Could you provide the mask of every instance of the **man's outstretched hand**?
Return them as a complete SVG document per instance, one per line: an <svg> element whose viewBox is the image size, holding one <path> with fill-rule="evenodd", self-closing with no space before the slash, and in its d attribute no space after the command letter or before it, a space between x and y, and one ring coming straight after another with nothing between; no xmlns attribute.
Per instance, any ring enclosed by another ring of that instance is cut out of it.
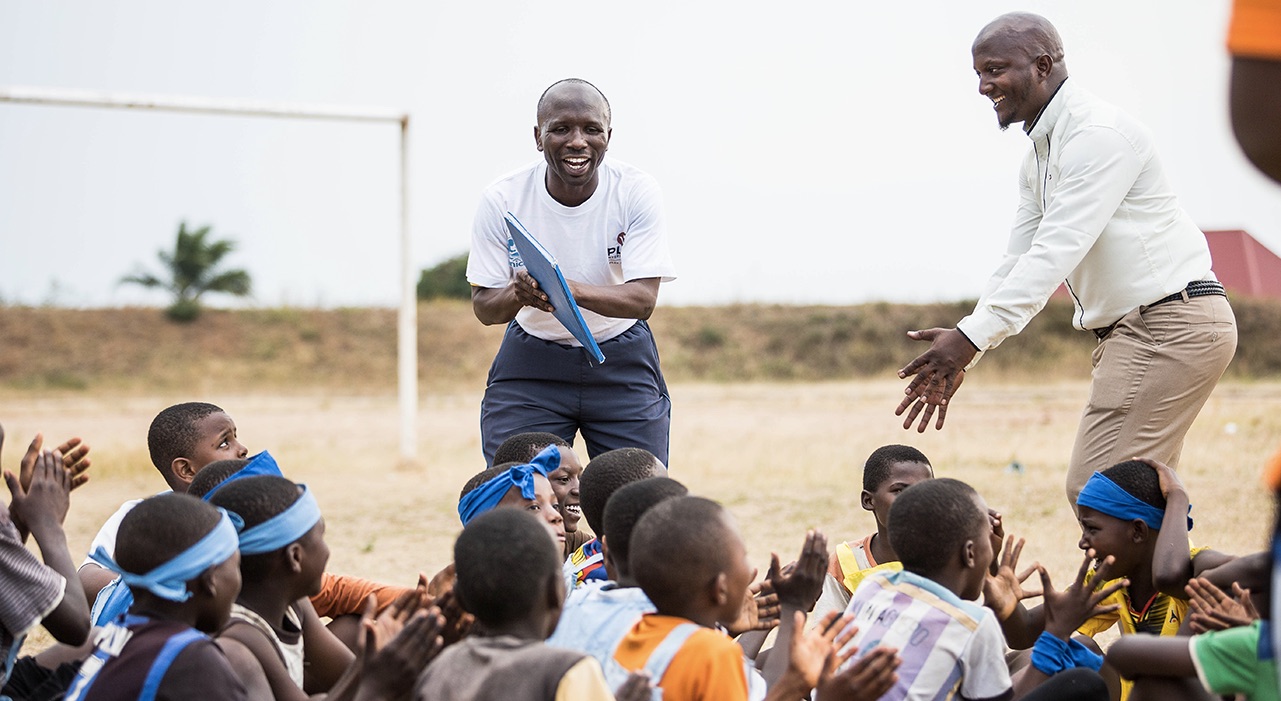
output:
<svg viewBox="0 0 1281 701"><path fill-rule="evenodd" d="M897 407L894 415L901 416L908 412L902 428L909 430L919 415L918 432L925 432L936 411L938 415L935 428L940 430L944 424L949 402L964 380L965 368L979 351L962 332L956 329L933 328L933 329L909 331L907 335L911 339L931 342L931 347L899 371L900 380L915 375L905 390L905 397Z"/></svg>

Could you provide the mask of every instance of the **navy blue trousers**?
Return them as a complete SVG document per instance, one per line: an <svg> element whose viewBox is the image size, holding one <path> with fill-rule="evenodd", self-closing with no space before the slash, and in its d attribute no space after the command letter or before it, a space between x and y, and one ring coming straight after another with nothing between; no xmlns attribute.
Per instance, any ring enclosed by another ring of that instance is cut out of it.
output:
<svg viewBox="0 0 1281 701"><path fill-rule="evenodd" d="M486 392L482 401L480 422L483 452L488 466L501 442L518 433L536 431L555 433L571 443L577 431L585 440L589 459L609 450L636 446L650 451L666 465L668 461L671 405L652 332L645 321L639 321L621 335L600 344L606 359L603 364L594 366L582 348L558 344L530 336L514 321L509 325L489 373Z"/></svg>

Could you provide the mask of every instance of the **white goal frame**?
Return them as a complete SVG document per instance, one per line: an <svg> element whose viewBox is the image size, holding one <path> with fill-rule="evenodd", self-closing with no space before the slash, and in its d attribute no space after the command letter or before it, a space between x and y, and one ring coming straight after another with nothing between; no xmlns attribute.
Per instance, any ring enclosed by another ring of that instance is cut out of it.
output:
<svg viewBox="0 0 1281 701"><path fill-rule="evenodd" d="M14 86L0 88L0 102L75 107L106 108L231 116L263 117L380 124L395 124L399 126L400 254L401 289L398 318L398 395L400 426L400 458L406 461L414 461L417 451L418 379L416 282L414 277L409 217L409 113L382 108L341 106L184 96L148 95Z"/></svg>

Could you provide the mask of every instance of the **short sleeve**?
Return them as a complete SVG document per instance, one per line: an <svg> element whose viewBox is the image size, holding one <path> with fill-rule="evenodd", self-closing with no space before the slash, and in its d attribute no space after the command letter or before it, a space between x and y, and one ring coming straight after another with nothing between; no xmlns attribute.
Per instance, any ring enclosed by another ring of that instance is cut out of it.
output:
<svg viewBox="0 0 1281 701"><path fill-rule="evenodd" d="M224 653L212 640L196 640L179 653L163 677L156 697L158 701L185 701L196 698L219 699L225 701L244 701L247 697L246 689L236 675Z"/></svg>
<svg viewBox="0 0 1281 701"><path fill-rule="evenodd" d="M659 278L665 282L675 279L675 269L669 249L661 192L656 182L647 175L640 175L637 183L629 192L627 229L622 252L622 267L625 280Z"/></svg>
<svg viewBox="0 0 1281 701"><path fill-rule="evenodd" d="M599 664L594 657L587 656L568 670L561 679L556 691L555 701L613 701L614 697L604 677Z"/></svg>
<svg viewBox="0 0 1281 701"><path fill-rule="evenodd" d="M505 287L512 278L511 260L513 244L511 244L504 217L505 213L495 198L495 194L492 189L485 192L477 208L474 221L466 274L468 282L475 286L487 288Z"/></svg>
<svg viewBox="0 0 1281 701"><path fill-rule="evenodd" d="M59 573L42 563L24 544L6 509L0 512L0 624L12 639L19 638L41 622L61 601L65 591L66 581Z"/></svg>
<svg viewBox="0 0 1281 701"><path fill-rule="evenodd" d="M88 552L92 554L99 546L103 547L108 554L114 557L114 550L118 530L123 519L141 500L131 500L125 502L112 514L98 531L89 547ZM90 564L98 564L91 559L87 557L81 562L80 567Z"/></svg>
<svg viewBox="0 0 1281 701"><path fill-rule="evenodd" d="M1005 640L993 614L986 611L974 633L961 656L962 676L960 696L966 699L995 699L1008 698L1012 693L1012 683L1005 661Z"/></svg>
<svg viewBox="0 0 1281 701"><path fill-rule="evenodd" d="M1260 625L1256 622L1250 626L1210 632L1192 637L1190 641L1191 656L1199 678L1205 689L1211 693L1220 695L1239 694L1254 694L1262 665L1257 656Z"/></svg>

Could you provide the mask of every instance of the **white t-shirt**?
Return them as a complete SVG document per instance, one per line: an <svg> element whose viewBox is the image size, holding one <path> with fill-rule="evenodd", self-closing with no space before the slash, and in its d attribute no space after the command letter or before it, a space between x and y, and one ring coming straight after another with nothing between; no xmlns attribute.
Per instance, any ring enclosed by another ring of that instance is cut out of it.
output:
<svg viewBox="0 0 1281 701"><path fill-rule="evenodd" d="M907 571L877 573L865 578L853 594L846 613L854 615L858 631L852 642L859 647L848 666L880 644L898 649L901 662L896 685L881 698L892 701L907 699L923 701L942 698L989 699L1007 699L1012 697L1012 683L1004 660L1005 642L1000 627L991 611L973 602L965 601L935 582Z"/></svg>
<svg viewBox="0 0 1281 701"><path fill-rule="evenodd" d="M644 172L613 159L600 163L598 188L588 200L575 207L565 207L550 196L545 186L546 162L541 160L498 179L485 190L475 217L467 273L469 284L486 288L504 288L524 266L509 235L503 216L510 211L556 259L565 278L593 285L618 285L635 279L658 278L665 282L676 278L668 246L658 184ZM552 314L524 306L515 319L530 336L575 347L580 345ZM610 318L582 308L583 317L598 343L627 331L637 320Z"/></svg>

